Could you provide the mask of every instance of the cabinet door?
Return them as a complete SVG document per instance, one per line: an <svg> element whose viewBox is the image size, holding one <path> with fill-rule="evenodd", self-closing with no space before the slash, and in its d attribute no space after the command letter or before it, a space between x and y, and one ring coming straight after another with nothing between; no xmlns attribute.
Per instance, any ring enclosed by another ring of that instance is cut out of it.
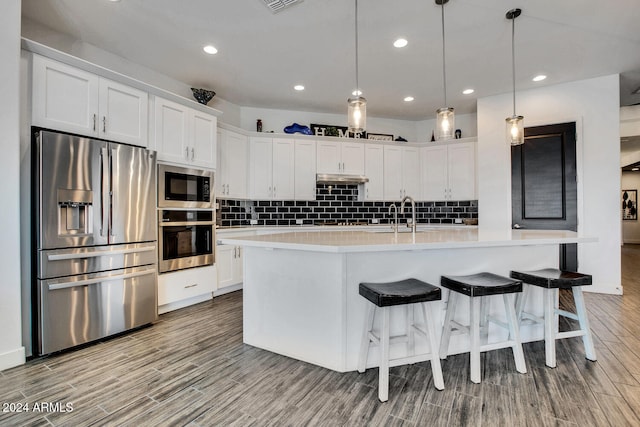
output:
<svg viewBox="0 0 640 427"><path fill-rule="evenodd" d="M421 200L422 196L420 181L420 150L416 147L402 147L402 169L403 191L403 195L412 197L416 200Z"/></svg>
<svg viewBox="0 0 640 427"><path fill-rule="evenodd" d="M294 193L295 200L315 200L316 194L316 141L296 140L294 151L294 184L295 188Z"/></svg>
<svg viewBox="0 0 640 427"><path fill-rule="evenodd" d="M224 166L223 157L223 152L227 149L225 148L227 131L219 128L217 131L216 158L216 162L217 164L215 178L215 192L216 198L225 197L226 187L222 185L226 183L226 170Z"/></svg>
<svg viewBox="0 0 640 427"><path fill-rule="evenodd" d="M447 196L448 183L447 176L447 146L422 147L422 169L423 199L428 201L445 200Z"/></svg>
<svg viewBox="0 0 640 427"><path fill-rule="evenodd" d="M237 247L228 245L216 245L216 252L217 278L218 279L217 288L219 289L234 284L234 276L235 264L237 253Z"/></svg>
<svg viewBox="0 0 640 427"><path fill-rule="evenodd" d="M227 134L226 152L224 155L225 167L227 170L226 174L227 180L226 184L227 188L227 197L231 198L246 199L248 194L248 165L249 161L248 152L248 139L246 136L231 132Z"/></svg>
<svg viewBox="0 0 640 427"><path fill-rule="evenodd" d="M272 198L278 200L294 200L294 173L295 175L294 160L295 156L294 151L294 140L290 139L274 139L272 145L272 183L273 187L272 192Z"/></svg>
<svg viewBox="0 0 640 427"><path fill-rule="evenodd" d="M365 184L365 200L383 200L384 196L384 145L365 145L365 174L368 178L369 182Z"/></svg>
<svg viewBox="0 0 640 427"><path fill-rule="evenodd" d="M156 148L158 152L158 159L161 160L183 163L188 162L191 154L189 150L188 137L188 126L189 108L173 102L160 98L156 98L155 103L155 128Z"/></svg>
<svg viewBox="0 0 640 427"><path fill-rule="evenodd" d="M116 82L101 78L99 86L99 114L98 127L100 138L146 147L148 146L148 93Z"/></svg>
<svg viewBox="0 0 640 427"><path fill-rule="evenodd" d="M98 136L98 102L99 78L92 74L75 68L34 54L33 59L33 102L32 121L34 125L40 126L52 129L72 132L84 135Z"/></svg>
<svg viewBox="0 0 640 427"><path fill-rule="evenodd" d="M463 143L448 146L448 177L451 200L475 200L476 196L475 189L475 145L472 143Z"/></svg>
<svg viewBox="0 0 640 427"><path fill-rule="evenodd" d="M342 163L340 149L340 143L335 141L317 141L317 174L333 174L342 172Z"/></svg>
<svg viewBox="0 0 640 427"><path fill-rule="evenodd" d="M364 163L364 144L360 143L354 143L344 142L341 143L342 173L353 175L364 175L365 168Z"/></svg>
<svg viewBox="0 0 640 427"><path fill-rule="evenodd" d="M249 171L250 181L250 186L249 190L250 198L254 200L266 200L271 199L273 194L272 173L273 164L272 163L272 140L269 138L251 138L249 143L250 157L250 167Z"/></svg>
<svg viewBox="0 0 640 427"><path fill-rule="evenodd" d="M384 145L384 200L401 200L403 196L402 177L402 147L396 146Z"/></svg>
<svg viewBox="0 0 640 427"><path fill-rule="evenodd" d="M190 158L195 165L207 168L216 169L217 118L215 116L198 111L192 109L192 119L190 123L191 156Z"/></svg>

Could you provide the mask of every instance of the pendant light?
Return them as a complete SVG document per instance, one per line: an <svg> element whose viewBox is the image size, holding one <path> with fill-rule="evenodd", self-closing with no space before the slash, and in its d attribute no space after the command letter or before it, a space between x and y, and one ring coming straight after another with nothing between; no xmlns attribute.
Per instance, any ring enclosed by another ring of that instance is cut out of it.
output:
<svg viewBox="0 0 640 427"><path fill-rule="evenodd" d="M446 80L445 44L445 32L444 5L450 0L435 0L436 5L441 5L442 35L442 54L444 101L445 107L440 108L436 111L437 115L436 120L436 140L442 140L454 138L453 137L455 126L455 121L454 108L450 107L446 107L447 103Z"/></svg>
<svg viewBox="0 0 640 427"><path fill-rule="evenodd" d="M513 87L513 116L506 118L506 137L509 144L513 146L524 144L524 117L516 114L516 102L515 79L515 19L521 15L521 9L517 8L508 11L506 14L507 19L511 20L512 24L512 65Z"/></svg>
<svg viewBox="0 0 640 427"><path fill-rule="evenodd" d="M348 130L355 134L363 132L366 128L366 99L360 95L362 95L359 85L358 74L359 68L358 45L358 0L355 0L355 70L356 90L352 93L353 97L348 98Z"/></svg>

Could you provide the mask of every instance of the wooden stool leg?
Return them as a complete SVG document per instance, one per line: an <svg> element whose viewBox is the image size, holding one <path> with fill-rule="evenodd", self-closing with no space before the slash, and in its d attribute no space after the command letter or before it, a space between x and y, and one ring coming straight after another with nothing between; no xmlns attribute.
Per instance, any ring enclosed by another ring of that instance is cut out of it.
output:
<svg viewBox="0 0 640 427"><path fill-rule="evenodd" d="M425 322L425 329L427 333L430 349L432 375L436 389L440 390L444 390L444 384L440 360L437 351L438 347L435 335L435 331L431 309L431 306L425 302L421 304L421 305Z"/></svg>
<svg viewBox="0 0 640 427"><path fill-rule="evenodd" d="M406 308L406 333L408 337L407 346L407 355L411 356L415 355L415 331L413 326L415 321L414 317L415 315L414 311L415 307L415 304L407 304L405 308Z"/></svg>
<svg viewBox="0 0 640 427"><path fill-rule="evenodd" d="M513 300L513 294L504 294L503 297L509 329L509 338L514 342L512 346L516 370L521 373L527 373L519 329L519 322L516 313Z"/></svg>
<svg viewBox="0 0 640 427"><path fill-rule="evenodd" d="M365 322L363 326L363 333L361 341L360 351L357 370L361 373L364 373L366 369L366 366L370 344L369 334L373 327L374 318L375 312L375 307L373 304L367 303L367 313L365 318Z"/></svg>
<svg viewBox="0 0 640 427"><path fill-rule="evenodd" d="M472 382L477 383L481 383L480 354L480 298L469 297L470 301L470 333L471 337L470 358L470 377Z"/></svg>
<svg viewBox="0 0 640 427"><path fill-rule="evenodd" d="M479 298L480 300L480 338L482 344L487 344L488 342L489 324L488 320L490 305L491 300L489 296L484 296Z"/></svg>
<svg viewBox="0 0 640 427"><path fill-rule="evenodd" d="M451 334L451 321L455 314L458 297L457 292L450 291L443 325L439 353L439 357L442 359L446 359L448 352L449 342Z"/></svg>
<svg viewBox="0 0 640 427"><path fill-rule="evenodd" d="M556 311L556 303L554 299L557 301L557 289L543 289L544 309L544 329L545 351L545 355L546 365L553 368L556 368L556 362L555 341L557 332Z"/></svg>
<svg viewBox="0 0 640 427"><path fill-rule="evenodd" d="M380 353L379 376L379 391L378 395L381 402L386 402L388 399L389 371L389 344L390 336L389 307L382 307L382 321L380 335Z"/></svg>
<svg viewBox="0 0 640 427"><path fill-rule="evenodd" d="M593 361L597 360L587 314L581 287L576 286L572 288L573 297L576 307L576 313L578 317L580 328L584 333L582 338L585 350L586 359Z"/></svg>

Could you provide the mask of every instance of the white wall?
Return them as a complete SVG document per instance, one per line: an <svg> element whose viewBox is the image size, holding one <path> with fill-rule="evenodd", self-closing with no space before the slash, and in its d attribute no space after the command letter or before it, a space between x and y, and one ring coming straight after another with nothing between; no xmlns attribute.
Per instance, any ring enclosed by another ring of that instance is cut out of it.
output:
<svg viewBox="0 0 640 427"><path fill-rule="evenodd" d="M640 244L640 220L622 220L622 233L623 243L636 244ZM640 173L636 172L622 172L622 180L621 189L625 190L630 189L634 189L640 191ZM618 200L619 204L621 203L621 199Z"/></svg>
<svg viewBox="0 0 640 427"><path fill-rule="evenodd" d="M620 182L620 132L619 79L618 75L602 77L546 87L517 93L517 112L525 116L525 126L530 126L575 121L577 126L578 200L578 231L586 236L598 237L598 243L583 244L579 246L579 269L594 276L594 285L588 290L617 294L621 293L620 240L621 233L619 200ZM486 236L504 236L510 232L511 212L510 148L505 141L505 118L511 114L512 100L510 93L478 100L478 176L479 216L480 232Z"/></svg>
<svg viewBox="0 0 640 427"><path fill-rule="evenodd" d="M3 4L0 20L0 90L0 150L0 164L4 185L0 186L0 199L4 205L0 212L0 221L3 231L0 243L0 271L2 275L0 282L0 365L1 370L24 363L25 355L22 345L21 328L20 248L19 173L19 153L20 131L19 111L20 99L19 95L20 69L20 24L21 4L20 0L6 0Z"/></svg>

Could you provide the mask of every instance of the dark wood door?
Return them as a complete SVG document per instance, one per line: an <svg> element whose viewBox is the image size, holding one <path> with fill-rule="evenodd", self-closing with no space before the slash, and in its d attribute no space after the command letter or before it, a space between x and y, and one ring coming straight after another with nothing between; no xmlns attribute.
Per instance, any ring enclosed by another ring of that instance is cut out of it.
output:
<svg viewBox="0 0 640 427"><path fill-rule="evenodd" d="M525 128L525 144L512 147L512 219L514 228L537 229L553 229L577 231L577 194L576 171L576 129L575 122ZM559 268L577 271L577 244L561 246Z"/></svg>

